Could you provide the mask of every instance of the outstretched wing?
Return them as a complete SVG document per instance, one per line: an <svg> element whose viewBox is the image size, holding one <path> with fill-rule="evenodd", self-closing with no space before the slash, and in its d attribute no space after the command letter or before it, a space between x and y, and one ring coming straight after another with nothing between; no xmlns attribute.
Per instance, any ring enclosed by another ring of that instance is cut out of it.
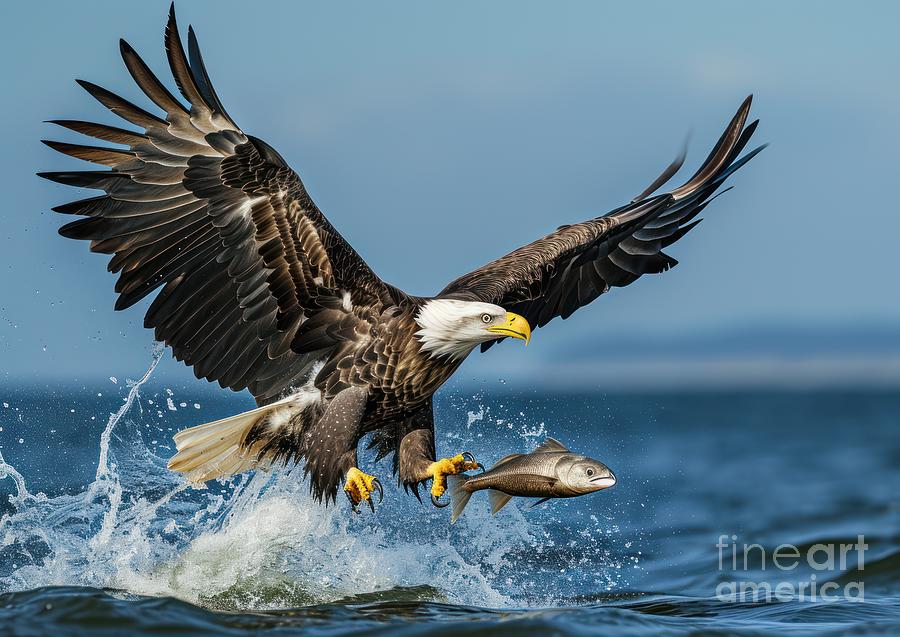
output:
<svg viewBox="0 0 900 637"><path fill-rule="evenodd" d="M650 196L681 167L683 154L646 190L632 202L603 216L577 224L560 227L556 232L512 252L450 283L439 295L493 303L524 316L532 327L542 327L556 317L566 318L611 288L626 286L644 274L664 272L678 263L662 250L678 240L700 222L694 218L706 207L715 192L729 176L765 147L760 147L738 158L757 126L758 120L744 127L752 100L748 97L733 118L709 156L695 175L682 186L664 194ZM495 341L482 345L484 351Z"/></svg>
<svg viewBox="0 0 900 637"><path fill-rule="evenodd" d="M237 390L248 387L262 404L303 379L314 361L347 349L347 341L368 337L367 315L402 293L382 282L315 206L298 176L269 145L241 131L227 113L210 83L193 30L189 29L189 59L184 51L172 8L164 42L172 75L189 108L173 96L127 43L121 40L121 54L131 75L148 98L166 113L163 119L92 83L78 82L103 105L141 130L136 131L80 121L58 120L52 123L126 148L44 142L62 153L112 168L102 171L41 173L42 177L64 184L106 191L104 195L59 206L54 211L86 217L61 227L62 236L91 241L91 251L113 255L108 270L118 273L116 310L127 308L162 287L145 316L145 326L154 329L156 338L172 346L175 357L194 367L195 375Z"/></svg>

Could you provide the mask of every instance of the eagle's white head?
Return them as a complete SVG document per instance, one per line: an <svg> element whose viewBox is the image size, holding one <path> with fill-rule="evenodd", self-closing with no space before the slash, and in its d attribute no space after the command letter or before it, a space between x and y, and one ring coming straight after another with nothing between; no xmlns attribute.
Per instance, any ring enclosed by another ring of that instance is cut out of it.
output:
<svg viewBox="0 0 900 637"><path fill-rule="evenodd" d="M434 299L427 302L419 311L414 319L421 329L416 334L422 343L421 350L430 353L431 357L446 356L452 359L464 358L477 346L485 342L509 336L529 342L531 331L527 320L494 304L448 299Z"/></svg>

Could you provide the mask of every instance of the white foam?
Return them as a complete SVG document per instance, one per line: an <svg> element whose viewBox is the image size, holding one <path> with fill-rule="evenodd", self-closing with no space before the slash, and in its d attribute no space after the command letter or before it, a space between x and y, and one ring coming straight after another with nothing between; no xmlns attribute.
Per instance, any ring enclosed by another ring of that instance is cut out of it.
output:
<svg viewBox="0 0 900 637"><path fill-rule="evenodd" d="M344 500L327 508L313 501L300 469L242 475L204 491L189 490L143 439L146 422L158 423L155 412L132 414L142 385L149 379L163 351L156 349L148 371L139 381L128 384L128 393L118 411L111 415L101 438L96 478L82 493L52 497L28 493L24 477L0 457L0 479L11 476L18 492L11 499L15 511L0 518L0 592L49 585L82 585L125 589L135 594L170 595L200 604L241 609L262 609L328 601L403 586L432 585L446 601L489 607L545 605L563 601L555 583L529 571L529 561L554 547L554 538L540 528L534 528L514 504L493 518L478 493L457 525L449 527L447 511L420 504L391 483L386 462L375 467L386 487L385 500L375 514L352 515ZM610 530L598 521L585 537L584 553L597 551ZM595 581L614 586L621 564L609 554ZM578 553L563 568L588 570L597 566ZM468 445L479 435L474 427L467 440L454 433L452 445ZM496 418L483 405L471 410L486 421Z"/></svg>

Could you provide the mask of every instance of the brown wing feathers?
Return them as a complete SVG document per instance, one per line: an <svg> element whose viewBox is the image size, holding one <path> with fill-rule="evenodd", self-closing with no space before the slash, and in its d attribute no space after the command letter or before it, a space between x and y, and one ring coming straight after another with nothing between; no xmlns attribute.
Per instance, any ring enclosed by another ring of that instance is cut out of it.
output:
<svg viewBox="0 0 900 637"><path fill-rule="evenodd" d="M114 148L50 141L44 143L62 153L107 167L112 170L42 173L43 177L64 184L105 191L104 195L57 206L56 212L84 217L60 228L62 236L91 241L91 250L112 255L109 270L118 273L116 309L126 309L162 287L146 313L145 326L154 328L156 338L172 346L175 357L195 367L195 374L236 390L248 386L260 402L266 402L304 378L314 361L337 347L349 335L329 333L308 347L295 334L304 321L327 306L332 313L341 309L341 295L350 293L354 304L376 303L392 294L315 207L298 177L271 146L242 132L228 115L211 85L193 29L188 34L189 59L185 54L172 9L165 35L166 54L176 85L189 106L185 106L159 80L129 44L121 40L120 51L128 71L146 96L166 114L163 119L95 84L79 80L79 84L109 110L143 130L136 131L76 120L53 120L64 128L127 148ZM338 321L353 335L354 314Z"/></svg>
<svg viewBox="0 0 900 637"><path fill-rule="evenodd" d="M758 125L755 121L745 127L751 100L747 97L707 158L695 174L683 185L667 193L651 196L653 192L674 175L684 162L682 154L635 201L603 216L577 224L562 227L553 233L454 281L442 291L442 295L491 302L523 315L535 327L543 326L557 316L565 318L612 287L628 285L644 274L664 272L678 263L663 250L683 236L699 223L697 217L726 178L761 151L760 147L738 158Z"/></svg>

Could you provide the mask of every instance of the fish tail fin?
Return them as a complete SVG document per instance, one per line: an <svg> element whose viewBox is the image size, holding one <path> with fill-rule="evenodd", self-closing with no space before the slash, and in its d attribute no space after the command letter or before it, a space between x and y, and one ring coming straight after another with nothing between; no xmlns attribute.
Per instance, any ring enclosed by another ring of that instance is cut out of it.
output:
<svg viewBox="0 0 900 637"><path fill-rule="evenodd" d="M274 415L289 400L283 400L275 403L223 419L179 431L173 437L178 452L168 461L168 469L184 474L188 481L197 485L216 478L241 473L254 468L267 466L265 461L260 462L257 457L258 450L257 445L246 449L243 443L249 431L263 418Z"/></svg>
<svg viewBox="0 0 900 637"><path fill-rule="evenodd" d="M491 506L491 513L493 515L500 511L511 500L512 496L497 490L492 489L488 491L489 502Z"/></svg>
<svg viewBox="0 0 900 637"><path fill-rule="evenodd" d="M457 475L447 476L448 480L449 494L452 507L451 512L451 524L455 523L463 511L473 493L465 488L468 480L465 476Z"/></svg>

